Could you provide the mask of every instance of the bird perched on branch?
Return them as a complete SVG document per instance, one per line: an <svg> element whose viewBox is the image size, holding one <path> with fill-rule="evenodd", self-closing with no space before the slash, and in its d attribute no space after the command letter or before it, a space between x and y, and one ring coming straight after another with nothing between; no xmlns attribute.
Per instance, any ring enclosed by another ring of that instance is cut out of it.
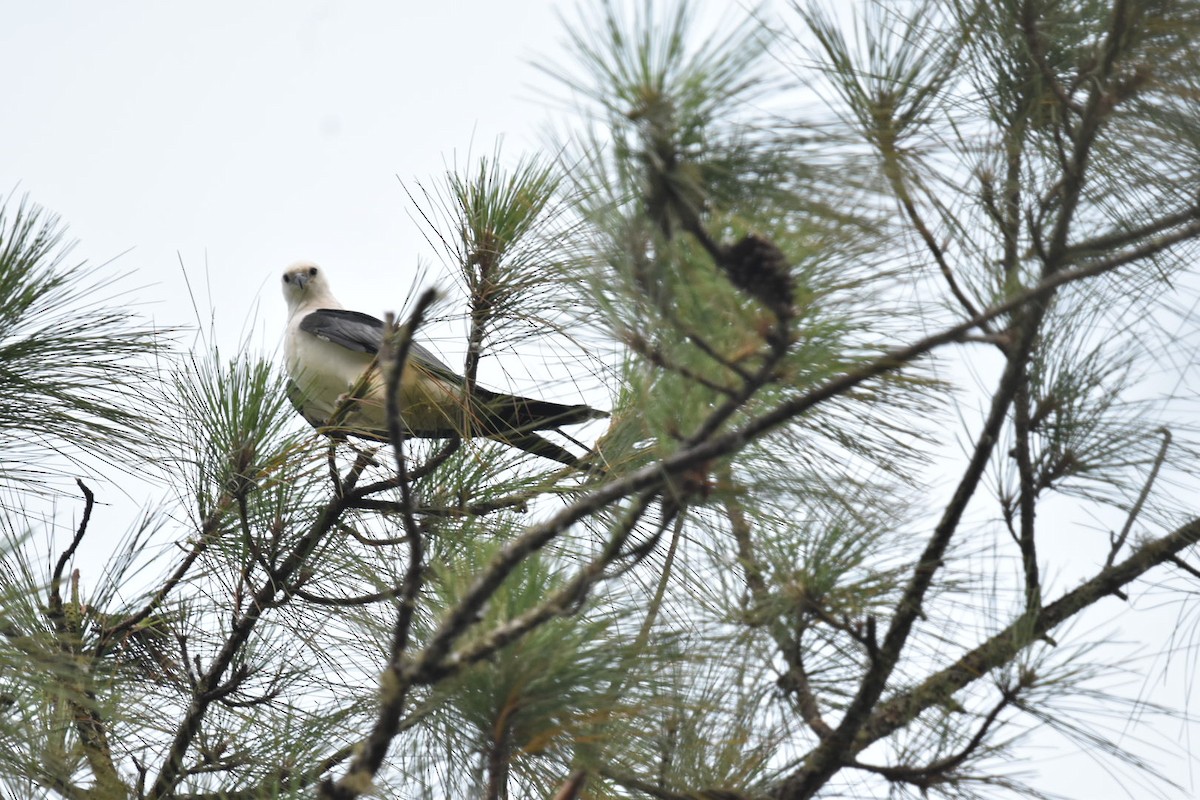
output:
<svg viewBox="0 0 1200 800"><path fill-rule="evenodd" d="M389 440L383 371L377 360L386 330L385 323L367 314L344 309L332 294L323 269L303 261L289 267L282 275L282 287L289 311L284 351L290 380L288 394L297 409L313 427L328 427L327 433L351 435L383 441ZM608 416L585 405L568 405L494 392L475 385L467 394L465 380L427 349L413 341L400 378L398 393L399 417L407 435L434 438L484 436L522 450L572 466L581 466L580 460L569 451L535 432Z"/></svg>

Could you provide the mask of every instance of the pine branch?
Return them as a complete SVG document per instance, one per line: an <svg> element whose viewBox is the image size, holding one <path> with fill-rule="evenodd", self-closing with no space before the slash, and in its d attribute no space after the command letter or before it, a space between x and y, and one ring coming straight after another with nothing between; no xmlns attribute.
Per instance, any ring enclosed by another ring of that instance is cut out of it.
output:
<svg viewBox="0 0 1200 800"><path fill-rule="evenodd" d="M858 752L909 724L925 709L946 702L954 693L1009 662L1026 647L1040 640L1057 626L1109 596L1115 596L1127 585L1157 566L1171 562L1184 550L1200 541L1200 517L1157 539L1145 543L1123 562L1103 569L1089 580L1038 610L1037 614L1019 619L963 656L951 666L929 676L916 687L886 700L875 709L849 749Z"/></svg>
<svg viewBox="0 0 1200 800"><path fill-rule="evenodd" d="M1025 585L1026 608L1031 610L1041 605L1041 588L1035 536L1036 501L1039 490L1035 483L1031 458L1031 432L1029 382L1027 371L1023 368L1014 403L1014 430L1016 438L1014 454L1018 469L1019 483L1018 502L1020 518L1020 530L1017 539L1021 554Z"/></svg>
<svg viewBox="0 0 1200 800"><path fill-rule="evenodd" d="M197 676L190 703L183 719L178 726L158 775L147 796L148 800L163 800L172 795L177 782L185 774L183 760L197 735L209 707L221 694L224 675L242 651L265 611L277 605L276 597L282 588L275 580L287 582L302 567L319 544L336 526L346 507L344 498L334 497L324 506L316 519L279 566L254 594L245 611L236 618L221 648L202 675Z"/></svg>

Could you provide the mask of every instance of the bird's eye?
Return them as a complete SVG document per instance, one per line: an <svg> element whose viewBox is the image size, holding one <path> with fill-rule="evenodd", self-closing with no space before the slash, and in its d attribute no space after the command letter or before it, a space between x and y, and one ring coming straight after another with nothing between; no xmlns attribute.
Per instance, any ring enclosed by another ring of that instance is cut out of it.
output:
<svg viewBox="0 0 1200 800"><path fill-rule="evenodd" d="M310 267L309 271L309 275L312 276L316 276L318 273L318 269L315 267Z"/></svg>
<svg viewBox="0 0 1200 800"><path fill-rule="evenodd" d="M288 274L284 274L282 277L284 283L289 283L290 281L290 277Z"/></svg>

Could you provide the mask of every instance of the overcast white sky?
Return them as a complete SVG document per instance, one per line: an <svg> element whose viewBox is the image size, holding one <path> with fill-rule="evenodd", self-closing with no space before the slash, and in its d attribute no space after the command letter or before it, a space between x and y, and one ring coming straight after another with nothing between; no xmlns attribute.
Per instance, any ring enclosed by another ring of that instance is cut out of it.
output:
<svg viewBox="0 0 1200 800"><path fill-rule="evenodd" d="M328 267L343 303L375 313L400 306L421 257L428 264L434 255L420 236L397 178L429 180L453 161L490 153L499 136L511 155L535 148L549 109L539 99L553 82L530 63L561 40L561 29L553 2L338 3L303 1L245 3L6 3L0 35L5 121L0 130L0 193L23 193L62 216L79 242L74 255L96 263L118 256L117 268L135 273L139 296L162 325L193 321L190 305L183 301L181 259L193 277L208 274L220 331L236 336L255 298L262 293L261 322L271 331L282 329L283 309L276 283L285 264L307 258ZM394 298L367 292L368 285L396 292Z"/></svg>
<svg viewBox="0 0 1200 800"><path fill-rule="evenodd" d="M273 350L285 322L277 275L290 262L305 258L325 265L344 304L375 314L400 308L421 262L436 266L435 256L408 215L411 206L397 179L429 181L454 161L490 153L501 136L508 155L539 149L540 131L554 112L547 98L557 85L531 63L557 52L563 36L556 9L573 18L575 5L544 0L429 2L341 2L301 0L266 2L8 2L0 16L0 95L5 115L0 128L0 194L19 193L60 214L79 243L72 258L98 263L116 258L113 271L130 272L136 298L160 325L195 324L179 261L199 286L209 282L213 294L199 298L204 314L212 306L223 342L238 342L259 301L254 340ZM1044 783L1069 797L1127 797L1100 768L1049 759L1032 766L1048 774ZM1190 786L1189 767L1175 754L1163 757L1176 780ZM1150 738L1150 752L1182 731L1173 723Z"/></svg>

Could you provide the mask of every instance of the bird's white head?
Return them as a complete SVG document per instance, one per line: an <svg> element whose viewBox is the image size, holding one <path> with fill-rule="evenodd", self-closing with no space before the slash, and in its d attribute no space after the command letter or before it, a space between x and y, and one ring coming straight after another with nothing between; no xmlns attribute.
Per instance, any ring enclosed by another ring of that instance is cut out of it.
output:
<svg viewBox="0 0 1200 800"><path fill-rule="evenodd" d="M282 276L282 287L284 296L290 310L294 311L299 308L308 307L340 308L341 307L331 293L324 271L312 262L297 262L286 269Z"/></svg>

